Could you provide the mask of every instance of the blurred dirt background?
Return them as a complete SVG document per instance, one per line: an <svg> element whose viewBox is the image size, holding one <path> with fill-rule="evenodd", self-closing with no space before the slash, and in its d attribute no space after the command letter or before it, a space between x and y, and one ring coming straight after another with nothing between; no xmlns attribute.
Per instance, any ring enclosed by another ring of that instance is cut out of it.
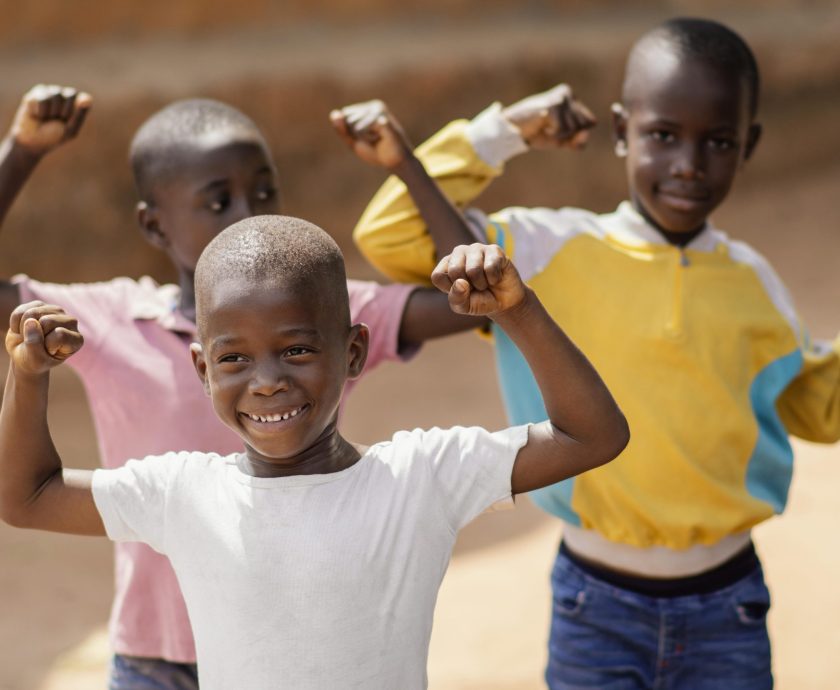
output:
<svg viewBox="0 0 840 690"><path fill-rule="evenodd" d="M68 83L90 91L97 101L80 139L44 162L22 195L3 228L0 271L59 281L99 280L120 274L172 279L167 262L143 242L133 223L134 198L125 157L132 132L150 113L175 98L206 96L226 100L251 115L264 131L277 159L285 212L311 219L331 231L346 251L352 277L377 278L351 246L350 230L383 176L352 159L326 125L330 108L373 97L386 98L418 144L452 118L473 115L495 99L508 102L566 80L606 123L609 103L617 97L626 49L642 31L670 16L686 14L721 18L742 33L755 49L765 81L760 112L766 136L715 222L765 253L787 282L813 335L830 338L840 326L836 266L840 253L840 127L840 7L835 0L660 0L406 0L172 1L39 0L36 4L0 0L5 21L0 26L0 122L9 122L22 93L36 82ZM549 608L548 572L559 534L559 525L523 499L514 512L480 518L463 533L440 597L430 661L430 687L445 690L539 689ZM0 525L0 690L65 690L103 688L108 649L103 630L111 595L110 545L103 541L21 532ZM774 600L771 622L778 687L784 690L836 690L840 685L840 610L837 490L840 474L837 449L797 444L797 469L788 513L756 530ZM504 423L488 346L469 334L430 345L408 366L384 366L358 386L344 421L345 433L355 440L372 442L401 427L474 423L497 428ZM583 155L534 153L516 160L479 203L490 210L509 204L576 205L610 211L625 195L622 168L612 156L608 128L601 126ZM83 390L71 374L62 371L54 377L51 416L58 446L70 465L95 467L97 456Z"/></svg>

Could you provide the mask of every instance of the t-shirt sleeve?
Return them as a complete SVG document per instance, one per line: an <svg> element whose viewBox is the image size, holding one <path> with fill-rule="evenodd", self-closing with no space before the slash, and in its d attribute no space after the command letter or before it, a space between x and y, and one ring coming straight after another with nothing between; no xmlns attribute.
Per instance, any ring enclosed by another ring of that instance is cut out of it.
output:
<svg viewBox="0 0 840 690"><path fill-rule="evenodd" d="M120 278L105 282L62 284L40 282L20 274L12 279L20 291L21 303L37 300L62 307L66 312L78 320L80 330L86 341L81 350L67 361L75 369L83 369L95 360L95 356L105 338L113 329L115 320L127 318L131 291L137 287L135 281L127 278Z"/></svg>
<svg viewBox="0 0 840 690"><path fill-rule="evenodd" d="M108 538L117 542L144 542L160 553L166 554L166 503L172 476L183 467L184 453L170 453L165 455L147 457L141 460L129 460L124 466L114 469L98 469L94 471L92 486L94 501L103 521Z"/></svg>
<svg viewBox="0 0 840 690"><path fill-rule="evenodd" d="M348 280L348 288L350 303L351 319L353 323L365 323L370 331L369 347L365 370L369 371L383 361L409 359L417 350L417 346L411 346L400 349L399 336L402 321L408 299L417 286L400 284L384 285L369 281Z"/></svg>
<svg viewBox="0 0 840 690"><path fill-rule="evenodd" d="M436 428L424 431L418 430L411 432L411 440L415 446L415 461L424 460L431 465L435 488L439 495L442 507L453 530L459 530L488 508L512 503L511 475L518 452L528 441L528 424L495 432L490 432L480 427L455 427L446 431Z"/></svg>

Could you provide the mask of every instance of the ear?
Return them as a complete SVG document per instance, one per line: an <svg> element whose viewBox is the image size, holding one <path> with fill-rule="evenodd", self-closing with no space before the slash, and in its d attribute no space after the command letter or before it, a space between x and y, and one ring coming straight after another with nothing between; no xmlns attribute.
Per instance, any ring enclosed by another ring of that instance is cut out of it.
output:
<svg viewBox="0 0 840 690"><path fill-rule="evenodd" d="M753 123L748 130L746 144L744 149L743 160L746 161L750 159L760 139L763 130L761 125L757 123Z"/></svg>
<svg viewBox="0 0 840 690"><path fill-rule="evenodd" d="M147 242L158 249L165 250L168 246L168 239L161 229L160 224L159 214L156 207L144 201L139 201L136 207L136 218L139 226Z"/></svg>
<svg viewBox="0 0 840 690"><path fill-rule="evenodd" d="M190 352L193 364L195 369L207 395L210 394L209 382L207 376L207 366L202 347L199 343L192 343L190 346Z"/></svg>
<svg viewBox="0 0 840 690"><path fill-rule="evenodd" d="M620 103L613 103L611 106L611 118L612 132L615 152L618 157L625 157L627 154L627 130L628 114L626 108Z"/></svg>
<svg viewBox="0 0 840 690"><path fill-rule="evenodd" d="M367 326L363 324L352 325L348 341L347 353L348 357L348 378L355 379L361 375L367 358L369 343L369 330Z"/></svg>

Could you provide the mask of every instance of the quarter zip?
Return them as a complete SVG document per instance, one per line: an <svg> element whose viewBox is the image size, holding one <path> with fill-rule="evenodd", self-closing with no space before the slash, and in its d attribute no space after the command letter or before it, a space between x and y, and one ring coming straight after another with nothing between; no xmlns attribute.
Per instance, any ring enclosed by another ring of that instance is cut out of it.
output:
<svg viewBox="0 0 840 690"><path fill-rule="evenodd" d="M677 340L683 336L683 331L684 273L690 265L690 261L684 248L674 248L673 277L673 286L671 312L667 323L665 327L665 333L666 337Z"/></svg>

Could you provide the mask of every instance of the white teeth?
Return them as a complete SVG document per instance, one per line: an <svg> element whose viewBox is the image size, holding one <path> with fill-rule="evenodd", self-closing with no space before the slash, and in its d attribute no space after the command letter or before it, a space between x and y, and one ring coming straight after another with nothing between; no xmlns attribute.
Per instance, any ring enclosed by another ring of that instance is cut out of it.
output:
<svg viewBox="0 0 840 690"><path fill-rule="evenodd" d="M281 415L282 414L276 414L263 416L246 413L246 416L255 421L265 423L282 421L286 421L295 416L302 411L303 408L301 407Z"/></svg>

